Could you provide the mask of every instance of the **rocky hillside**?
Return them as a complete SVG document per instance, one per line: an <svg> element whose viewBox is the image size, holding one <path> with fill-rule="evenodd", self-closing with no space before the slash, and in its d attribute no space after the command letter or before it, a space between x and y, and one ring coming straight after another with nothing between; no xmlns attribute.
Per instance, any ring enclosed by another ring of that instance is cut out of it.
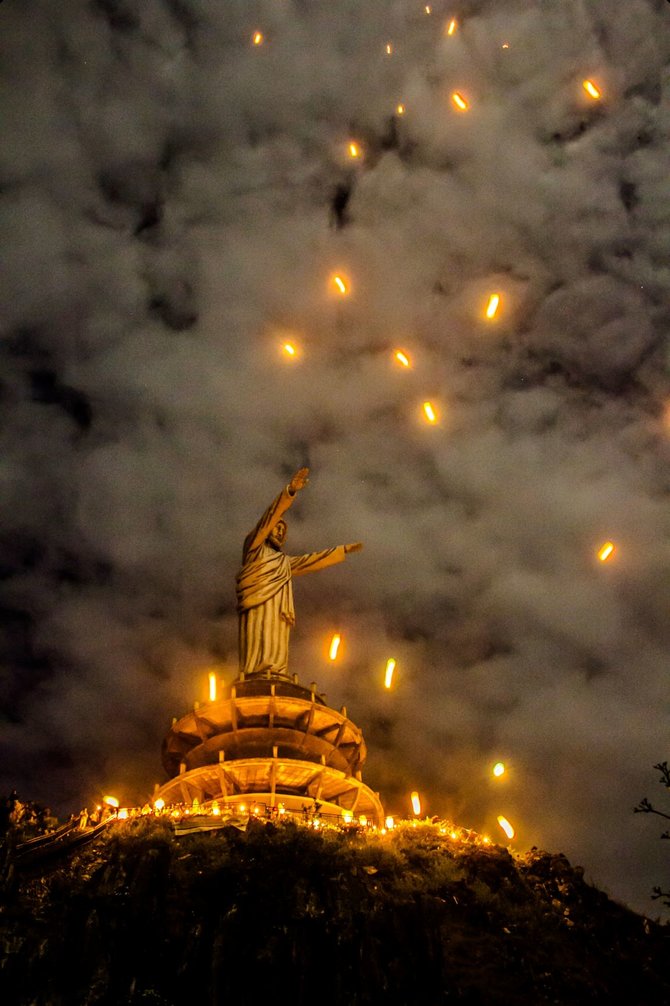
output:
<svg viewBox="0 0 670 1006"><path fill-rule="evenodd" d="M147 818L113 823L85 847L50 860L37 858L6 869L0 927L2 1002L25 1006L64 1006L68 1004L181 1006L187 1004L290 1002L295 1004L454 1003L511 1006L626 1002L628 1006L670 1003L670 928L656 925L617 904L584 881L581 869L571 867L565 857L534 850L518 859L503 848L453 840L435 825L404 826L382 836L316 830L291 823L275 825L251 821L246 829L228 826L215 831L176 836L168 820Z"/></svg>

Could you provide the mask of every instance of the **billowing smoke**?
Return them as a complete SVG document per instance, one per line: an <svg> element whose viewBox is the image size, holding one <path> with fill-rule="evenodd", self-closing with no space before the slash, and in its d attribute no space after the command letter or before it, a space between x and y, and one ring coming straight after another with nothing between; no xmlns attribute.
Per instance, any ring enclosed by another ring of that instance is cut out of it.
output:
<svg viewBox="0 0 670 1006"><path fill-rule="evenodd" d="M397 814L409 811L409 789L421 791L428 814L448 814L503 841L494 819L503 812L517 827L518 844L562 849L615 895L649 910L648 889L661 879L655 828L630 810L654 785L653 763L667 756L667 657L670 640L668 333L670 293L670 6L660 0L593 0L433 3L431 15L415 0L229 0L224 4L195 0L7 0L0 8L4 120L0 159L2 266L1 472L3 609L1 786L70 811L108 790L139 801L160 776L158 750L168 718L206 695L207 670L236 674L234 579L244 535L296 467L310 465L313 479L290 514L288 548L303 551L361 538L366 548L342 566L296 583L298 623L292 642L292 667L365 727L370 753L365 777ZM342 660L330 666L324 650L334 628L343 634ZM398 660L394 690L382 686L388 656ZM607 564L595 555L606 539L617 545ZM495 782L489 768L500 757L509 771ZM484 316L493 292L501 296L495 319ZM439 421L425 423L422 402L431 401ZM300 350L293 360L280 351L288 339ZM413 367L393 361L399 347Z"/></svg>

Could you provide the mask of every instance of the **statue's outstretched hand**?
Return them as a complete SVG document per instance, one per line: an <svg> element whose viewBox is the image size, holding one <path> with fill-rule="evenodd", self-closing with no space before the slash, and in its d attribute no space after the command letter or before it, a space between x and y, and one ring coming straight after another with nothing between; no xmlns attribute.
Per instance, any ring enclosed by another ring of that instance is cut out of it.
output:
<svg viewBox="0 0 670 1006"><path fill-rule="evenodd" d="M353 552L361 551L363 547L363 542L355 542L357 543L352 543L344 545L344 550L346 554Z"/></svg>
<svg viewBox="0 0 670 1006"><path fill-rule="evenodd" d="M295 473L290 482L288 488L290 493L292 494L304 488L308 481L309 468L305 467L300 469Z"/></svg>

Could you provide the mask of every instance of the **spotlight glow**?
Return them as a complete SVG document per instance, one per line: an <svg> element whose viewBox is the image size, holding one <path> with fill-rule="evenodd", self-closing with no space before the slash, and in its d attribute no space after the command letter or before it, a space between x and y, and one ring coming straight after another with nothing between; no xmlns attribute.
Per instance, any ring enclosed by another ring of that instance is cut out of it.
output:
<svg viewBox="0 0 670 1006"><path fill-rule="evenodd" d="M495 777L501 777L505 772L505 765L501 762L497 762L493 767L492 772Z"/></svg>

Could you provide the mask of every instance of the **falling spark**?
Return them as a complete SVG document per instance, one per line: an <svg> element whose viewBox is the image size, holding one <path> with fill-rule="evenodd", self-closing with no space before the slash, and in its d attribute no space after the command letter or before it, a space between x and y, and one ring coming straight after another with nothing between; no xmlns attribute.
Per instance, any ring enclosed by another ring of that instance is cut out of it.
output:
<svg viewBox="0 0 670 1006"><path fill-rule="evenodd" d="M426 421L432 424L437 423L437 416L434 409L433 405L428 401L423 403L423 410L425 415Z"/></svg>
<svg viewBox="0 0 670 1006"><path fill-rule="evenodd" d="M154 801L154 810L160 813L165 807L165 802L162 798L158 798L158 799Z"/></svg>
<svg viewBox="0 0 670 1006"><path fill-rule="evenodd" d="M358 159L361 155L361 149L359 145L355 141L351 141L348 146L349 155L353 159Z"/></svg>
<svg viewBox="0 0 670 1006"><path fill-rule="evenodd" d="M103 796L103 803L108 806L114 808L119 808L119 803L118 799L111 795Z"/></svg>
<svg viewBox="0 0 670 1006"><path fill-rule="evenodd" d="M394 353L394 357L398 362L399 364L405 368L409 368L411 364L409 358L404 351L398 350Z"/></svg>
<svg viewBox="0 0 670 1006"><path fill-rule="evenodd" d="M346 295L348 291L347 285L342 277L336 274L333 278L333 283L341 295Z"/></svg>
<svg viewBox="0 0 670 1006"><path fill-rule="evenodd" d="M601 99L601 92L599 88L595 85L593 81L587 79L583 81L583 87L586 92L589 96L595 100Z"/></svg>
<svg viewBox="0 0 670 1006"><path fill-rule="evenodd" d="M385 680L385 686L387 689L391 689L392 680L394 672L396 666L396 662L394 658L389 658L386 665Z"/></svg>
<svg viewBox="0 0 670 1006"><path fill-rule="evenodd" d="M410 796L413 812L417 817L421 812L421 804L419 794L417 791L412 791Z"/></svg>
<svg viewBox="0 0 670 1006"><path fill-rule="evenodd" d="M387 55L391 55L393 50L392 44L391 43L387 43L385 47L385 51Z"/></svg>
<svg viewBox="0 0 670 1006"><path fill-rule="evenodd" d="M295 344L290 342L287 342L282 345L282 351L285 356L290 359L296 359L298 354L297 348Z"/></svg>
<svg viewBox="0 0 670 1006"><path fill-rule="evenodd" d="M502 776L505 772L505 767L504 763L498 761L493 767L493 775L497 777Z"/></svg>
<svg viewBox="0 0 670 1006"><path fill-rule="evenodd" d="M457 28L457 20L454 18L452 18L448 26L447 31L447 36L453 36Z"/></svg>
<svg viewBox="0 0 670 1006"><path fill-rule="evenodd" d="M331 640L329 650L329 659L334 662L337 659L339 647L341 642L341 638L340 634L334 634Z"/></svg>
<svg viewBox="0 0 670 1006"><path fill-rule="evenodd" d="M432 9L430 5L425 5L424 8L425 14L429 15L432 13Z"/></svg>
<svg viewBox="0 0 670 1006"><path fill-rule="evenodd" d="M605 562L611 557L615 550L615 546L610 540L602 545L598 552L598 557L601 562Z"/></svg>
<svg viewBox="0 0 670 1006"><path fill-rule="evenodd" d="M486 310L486 315L487 319L492 320L496 316L500 302L500 295L497 293L492 293L489 298Z"/></svg>
<svg viewBox="0 0 670 1006"><path fill-rule="evenodd" d="M515 830L508 820L504 816L500 815L497 818L498 823L506 835L509 840L513 839L515 834Z"/></svg>
<svg viewBox="0 0 670 1006"><path fill-rule="evenodd" d="M451 100L455 107L462 111L466 111L468 109L469 105L466 99L458 92L453 92L451 96Z"/></svg>
<svg viewBox="0 0 670 1006"><path fill-rule="evenodd" d="M391 816L387 816L385 819L385 826L388 831L393 830L395 825L394 818Z"/></svg>
<svg viewBox="0 0 670 1006"><path fill-rule="evenodd" d="M264 40L264 36L260 31L256 31L252 37L252 41L253 45L258 46L262 44Z"/></svg>
<svg viewBox="0 0 670 1006"><path fill-rule="evenodd" d="M211 702L216 701L217 697L217 678L215 672L209 672L208 678L209 682L209 701Z"/></svg>
<svg viewBox="0 0 670 1006"><path fill-rule="evenodd" d="M404 104L400 103L396 106L396 111L397 115L401 116L405 114L406 110L406 106Z"/></svg>
<svg viewBox="0 0 670 1006"><path fill-rule="evenodd" d="M509 43L506 42L502 44L502 48L505 49L509 49Z"/></svg>

